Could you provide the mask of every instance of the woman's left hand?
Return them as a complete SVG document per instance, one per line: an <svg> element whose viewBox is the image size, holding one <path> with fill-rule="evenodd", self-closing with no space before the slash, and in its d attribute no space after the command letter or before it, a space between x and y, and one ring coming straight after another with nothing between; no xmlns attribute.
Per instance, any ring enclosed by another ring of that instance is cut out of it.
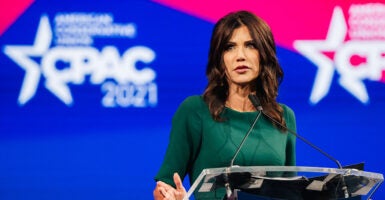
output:
<svg viewBox="0 0 385 200"><path fill-rule="evenodd" d="M185 197L186 193L186 191L183 185L179 175L176 173L175 172L173 177L176 188L174 188L171 186L161 181L158 181L154 192L154 197L155 199L172 200L181 200ZM159 196L161 196L164 198L159 198Z"/></svg>

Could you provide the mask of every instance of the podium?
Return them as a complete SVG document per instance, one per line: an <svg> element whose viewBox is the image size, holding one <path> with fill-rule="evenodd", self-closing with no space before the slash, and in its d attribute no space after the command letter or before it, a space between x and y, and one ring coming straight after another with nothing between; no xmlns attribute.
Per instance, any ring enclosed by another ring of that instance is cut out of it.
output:
<svg viewBox="0 0 385 200"><path fill-rule="evenodd" d="M352 168L327 168L299 166L233 166L229 167L204 169L191 186L184 199L190 199L193 195L198 196L206 194L215 194L216 197L223 197L222 199L234 200L251 199L270 199L307 200L352 199L370 199L384 179L383 175L378 173L368 172Z"/></svg>

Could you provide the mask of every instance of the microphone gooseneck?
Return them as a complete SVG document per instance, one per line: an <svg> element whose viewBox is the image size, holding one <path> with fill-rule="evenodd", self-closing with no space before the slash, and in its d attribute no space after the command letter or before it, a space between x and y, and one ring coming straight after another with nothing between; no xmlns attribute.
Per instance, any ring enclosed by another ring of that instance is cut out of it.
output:
<svg viewBox="0 0 385 200"><path fill-rule="evenodd" d="M259 112L255 119L254 120L247 133L242 140L238 148L237 149L237 150L233 156L230 163L230 167L232 167L236 158L242 147L244 143L254 128L255 125L260 117L262 113L263 112Z"/></svg>
<svg viewBox="0 0 385 200"><path fill-rule="evenodd" d="M258 110L265 116L269 119L275 124L280 126L285 129L296 137L321 153L328 158L336 163L339 169L343 169L343 168L339 161L335 158L329 154L324 151L320 148L313 144L305 138L300 135L299 135L294 131L290 129L286 126L276 120L269 115L264 112L261 104L259 98L255 95L251 94L248 96L254 107ZM342 189L344 192L345 199L346 198L350 197L344 180L344 176L342 174L341 179L342 185Z"/></svg>
<svg viewBox="0 0 385 200"><path fill-rule="evenodd" d="M258 111L260 111L257 115L253 121L253 122L245 136L243 138L239 146L233 156L230 162L230 164L226 171L226 172L224 175L224 180L225 184L226 194L227 199L232 199L234 194L233 193L230 184L228 175L230 172L230 168L233 167L234 163L234 162L236 158L243 146L246 140L254 128L262 113L261 110L260 110L257 108ZM261 109L263 108L261 107L260 107Z"/></svg>

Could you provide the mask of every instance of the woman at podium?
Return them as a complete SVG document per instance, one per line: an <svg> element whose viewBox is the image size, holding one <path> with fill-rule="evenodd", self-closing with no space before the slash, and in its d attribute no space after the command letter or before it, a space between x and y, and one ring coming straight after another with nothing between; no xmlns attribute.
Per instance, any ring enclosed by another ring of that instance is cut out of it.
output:
<svg viewBox="0 0 385 200"><path fill-rule="evenodd" d="M153 193L155 199L182 199L186 192L181 182L188 174L191 185L204 168L210 168L225 167L231 164L243 166L292 166L296 165L295 146L295 136L286 132L282 126L275 125L266 117L262 115L256 120L260 112L247 96L251 94L257 96L264 111L275 120L292 130L296 129L295 115L289 107L277 102L278 88L283 76L283 71L278 62L276 54L276 47L271 30L264 20L247 11L240 11L226 15L215 24L212 34L206 72L208 83L203 95L199 95L187 97L180 105L173 117L168 147L162 164L155 178L157 183ZM195 195L195 199L223 199L225 193L220 191L210 193ZM250 133L244 143L237 156L233 157L249 129Z"/></svg>

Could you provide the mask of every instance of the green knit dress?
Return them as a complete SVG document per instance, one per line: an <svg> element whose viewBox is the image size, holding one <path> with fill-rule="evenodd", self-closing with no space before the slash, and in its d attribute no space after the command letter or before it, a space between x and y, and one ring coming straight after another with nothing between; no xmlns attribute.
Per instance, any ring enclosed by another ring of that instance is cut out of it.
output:
<svg viewBox="0 0 385 200"><path fill-rule="evenodd" d="M203 169L229 166L230 161L258 113L257 111L253 112L239 112L226 107L223 113L224 122L220 122L214 121L210 113L207 105L201 96L192 96L185 99L181 104L175 114L172 121L172 129L170 134L169 143L163 163L155 179L163 181L171 185L175 186L173 182L173 173L176 172L183 178L187 175L189 175L191 185L199 175ZM234 165L245 166L294 166L296 163L295 150L295 136L289 133L280 131L265 117L262 115L255 126L235 160ZM289 107L282 104L281 105L284 110L284 118L289 129L296 130L296 125L294 113ZM195 196L195 199L222 199L224 194L216 192L215 194L208 194L201 196Z"/></svg>

